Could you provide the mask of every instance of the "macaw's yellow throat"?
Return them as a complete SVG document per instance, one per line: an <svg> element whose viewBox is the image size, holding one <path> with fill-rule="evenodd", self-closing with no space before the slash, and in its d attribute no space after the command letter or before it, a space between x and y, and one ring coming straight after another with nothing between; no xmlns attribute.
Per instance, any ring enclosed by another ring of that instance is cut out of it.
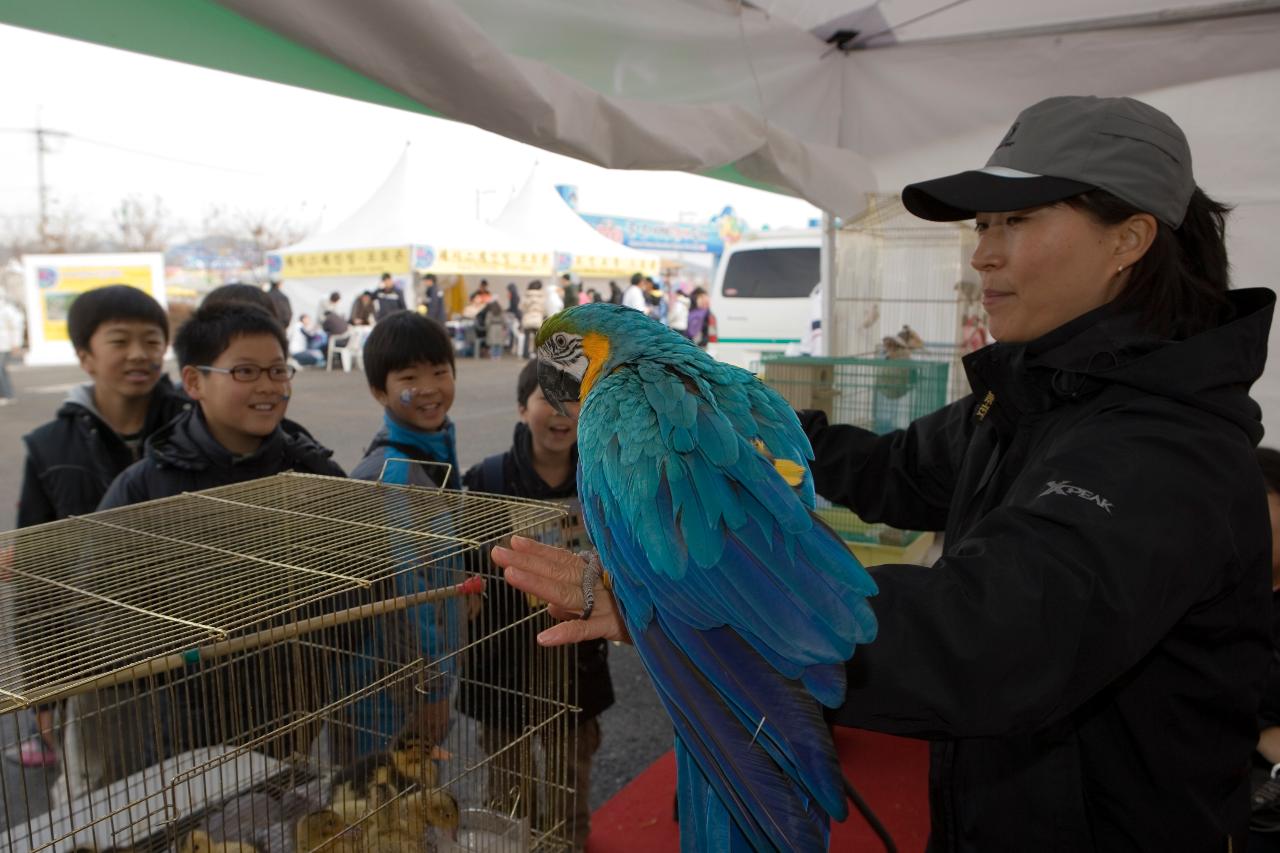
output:
<svg viewBox="0 0 1280 853"><path fill-rule="evenodd" d="M607 337L597 332L589 332L583 338L582 342L583 352L588 360L588 368L584 375L580 384L580 400L584 401L595 383L600 377L604 365L608 359L610 349Z"/></svg>

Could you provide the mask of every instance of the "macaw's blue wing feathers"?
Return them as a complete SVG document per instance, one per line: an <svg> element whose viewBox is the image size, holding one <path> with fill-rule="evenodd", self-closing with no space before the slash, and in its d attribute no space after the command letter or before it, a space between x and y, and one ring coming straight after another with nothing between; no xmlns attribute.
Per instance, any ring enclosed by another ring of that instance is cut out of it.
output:
<svg viewBox="0 0 1280 853"><path fill-rule="evenodd" d="M781 398L748 373L724 365L633 312L606 308L592 310L653 338L651 344L636 347L620 327L609 330L611 352L639 351L602 371L583 404L579 424L579 488L587 528L609 574L623 617L674 725L679 746L683 845L688 849L825 849L829 819L846 815L841 775L821 708L839 706L845 695L845 662L875 634L875 618L866 600L876 585L840 539L813 514L813 486L807 463L813 452L793 412Z"/></svg>

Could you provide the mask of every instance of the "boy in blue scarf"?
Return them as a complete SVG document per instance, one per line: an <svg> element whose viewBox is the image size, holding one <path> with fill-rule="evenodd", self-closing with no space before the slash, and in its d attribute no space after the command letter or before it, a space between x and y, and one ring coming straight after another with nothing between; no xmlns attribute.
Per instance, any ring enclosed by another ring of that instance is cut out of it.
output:
<svg viewBox="0 0 1280 853"><path fill-rule="evenodd" d="M436 321L409 311L396 311L379 320L365 343L363 358L369 390L384 410L383 425L351 474L352 478L435 489L458 489L459 476L454 423L447 417L455 394L455 368L452 342L446 330ZM454 664L452 655L459 647L460 625L457 604L451 601L441 605L422 604L404 612L404 630L382 628L368 633L365 652L357 660L372 666L377 662L409 663L409 653L421 653L430 663L424 689L428 702L422 719L406 719L403 702L388 689L362 699L354 709L358 754L385 750L397 734L407 729L433 743L441 743L447 733ZM386 595L403 595L456 582L458 566L434 565L406 570L394 576L395 588ZM387 492L387 513L408 512L400 491ZM395 546L403 549L406 564L414 561L416 543L407 537ZM380 671L363 673L359 681L367 684L388 674Z"/></svg>

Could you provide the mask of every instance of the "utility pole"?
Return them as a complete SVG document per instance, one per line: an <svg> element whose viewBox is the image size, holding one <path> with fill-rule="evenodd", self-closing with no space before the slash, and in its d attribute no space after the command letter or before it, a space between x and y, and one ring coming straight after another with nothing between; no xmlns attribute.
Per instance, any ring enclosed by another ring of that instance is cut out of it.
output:
<svg viewBox="0 0 1280 853"><path fill-rule="evenodd" d="M47 187L45 177L44 156L48 151L45 141L45 131L40 123L38 113L34 133L36 142L37 164L38 198L38 236L42 247L47 246L48 226L47 199Z"/></svg>
<svg viewBox="0 0 1280 853"><path fill-rule="evenodd" d="M45 154L55 153L48 143L53 138L66 139L69 133L43 128L38 111L34 128L0 128L1 131L32 134L36 143L38 210L38 235L42 246L47 244L49 215L48 208L48 189L45 172Z"/></svg>

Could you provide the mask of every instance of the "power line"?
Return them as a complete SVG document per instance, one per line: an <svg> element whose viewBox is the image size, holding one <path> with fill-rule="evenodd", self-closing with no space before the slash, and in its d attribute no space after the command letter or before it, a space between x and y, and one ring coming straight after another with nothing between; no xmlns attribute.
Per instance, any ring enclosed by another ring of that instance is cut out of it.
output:
<svg viewBox="0 0 1280 853"><path fill-rule="evenodd" d="M265 173L240 169L178 158L158 153L121 145L76 134L66 134L70 139L102 147L151 158L195 167L258 177L263 176Z"/></svg>
<svg viewBox="0 0 1280 853"><path fill-rule="evenodd" d="M258 177L262 177L265 173L180 158L152 151L137 148L69 132L56 131L45 128L0 127L0 132L30 134L42 134L47 137L57 137L132 154L194 167Z"/></svg>

